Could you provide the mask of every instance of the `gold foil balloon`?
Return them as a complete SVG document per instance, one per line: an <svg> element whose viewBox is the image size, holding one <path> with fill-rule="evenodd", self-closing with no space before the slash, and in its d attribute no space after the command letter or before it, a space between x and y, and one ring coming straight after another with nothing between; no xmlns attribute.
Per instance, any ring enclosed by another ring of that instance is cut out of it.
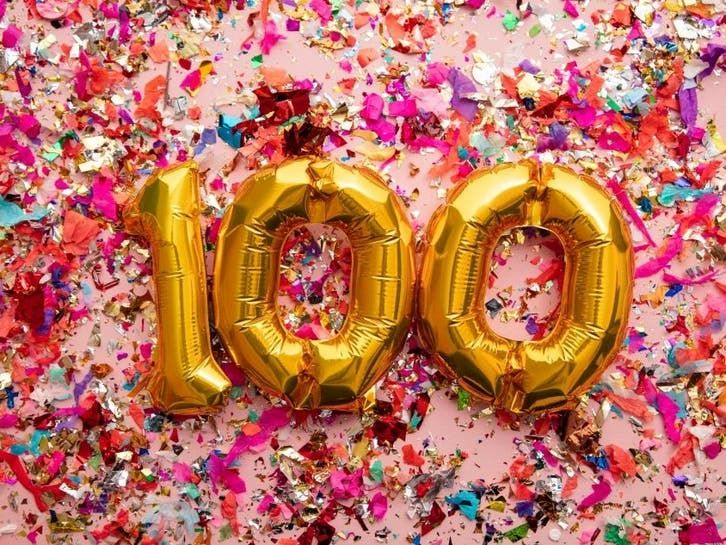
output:
<svg viewBox="0 0 726 545"><path fill-rule="evenodd" d="M633 261L629 232L617 205L596 182L569 169L551 165L538 166L532 162L522 162L474 172L451 192L445 205L437 211L427 230L428 245L423 259L418 294L419 329L423 341L464 388L476 395L493 400L496 406L516 412L532 412L566 408L595 381L610 362L623 342L631 300ZM492 253L502 233L516 226L536 226L551 231L559 238L564 249L566 267L560 315L550 335L538 341L515 341L499 336L487 325L483 307L483 293L487 285Z"/></svg>
<svg viewBox="0 0 726 545"><path fill-rule="evenodd" d="M274 395L286 397L295 408L356 408L387 370L404 343L412 312L415 278L413 234L400 200L374 172L308 156L259 171L243 182L221 225L215 263L213 295L217 330L234 361L243 368L257 385ZM285 329L276 312L281 247L286 236L294 227L306 223L329 223L346 232L351 244L352 261L350 307L348 316L339 334L328 340L309 340L298 338Z"/></svg>
<svg viewBox="0 0 726 545"><path fill-rule="evenodd" d="M211 411L231 384L214 359L211 351L207 301L206 276L199 218L198 169L192 161L154 172L126 209L125 220L129 230L147 239L151 247L157 314L157 344L154 357L155 367L147 387L156 406L175 414L197 414Z"/></svg>

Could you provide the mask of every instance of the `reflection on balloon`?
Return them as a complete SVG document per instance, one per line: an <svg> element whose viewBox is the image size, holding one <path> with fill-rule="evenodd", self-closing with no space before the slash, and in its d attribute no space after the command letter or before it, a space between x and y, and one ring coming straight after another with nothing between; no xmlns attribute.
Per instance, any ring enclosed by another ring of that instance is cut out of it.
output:
<svg viewBox="0 0 726 545"><path fill-rule="evenodd" d="M147 239L151 248L157 312L157 345L154 357L155 367L147 384L148 389L156 406L171 413L182 414L198 414L212 411L222 400L231 383L212 357L208 318L206 276L199 218L198 169L192 161L154 172L126 209L125 218L128 230Z"/></svg>
<svg viewBox="0 0 726 545"><path fill-rule="evenodd" d="M243 182L221 225L215 263L213 296L217 329L233 360L245 370L256 384L271 394L286 398L293 407L352 409L360 406L402 347L411 318L415 283L413 234L400 200L373 171L306 156L261 170ZM286 330L276 312L279 271L279 256L284 239L293 228L304 223L327 223L339 227L349 237L352 253L350 308L346 321L336 337L324 340L301 339Z"/></svg>
<svg viewBox="0 0 726 545"><path fill-rule="evenodd" d="M418 290L419 331L425 344L433 351L445 370L458 379L460 385L474 394L494 401L495 405L516 412L533 412L566 408L595 381L610 362L623 342L631 300L633 261L629 232L618 207L594 180L566 168L525 162L474 172L451 192L445 205L436 212L429 225ZM566 267L560 315L550 335L538 341L514 341L495 334L486 323L482 301L483 289L487 284L492 252L500 236L510 228L528 225L539 227L553 232L563 243Z"/></svg>

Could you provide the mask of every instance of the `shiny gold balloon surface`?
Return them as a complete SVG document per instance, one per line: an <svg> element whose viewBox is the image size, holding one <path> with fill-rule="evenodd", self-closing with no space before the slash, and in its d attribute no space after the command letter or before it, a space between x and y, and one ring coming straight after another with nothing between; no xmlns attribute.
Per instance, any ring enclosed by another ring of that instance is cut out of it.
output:
<svg viewBox="0 0 726 545"><path fill-rule="evenodd" d="M215 361L211 351L207 301L206 275L199 218L198 169L194 163L188 162L154 172L126 209L125 218L129 231L147 238L151 248L157 313L157 344L154 357L155 367L147 386L155 405L169 412L179 414L197 414L210 411L223 400L223 395L231 383Z"/></svg>
<svg viewBox="0 0 726 545"><path fill-rule="evenodd" d="M474 172L451 192L445 205L437 211L428 228L428 245L423 259L418 294L419 329L423 340L461 385L474 394L494 401L495 405L516 412L534 412L567 407L597 379L621 346L624 338L632 295L633 259L629 232L618 206L593 180L562 167L524 162ZM549 230L559 238L564 249L566 269L559 317L550 335L538 341L515 341L499 336L487 325L483 305L483 291L487 285L492 253L500 237L505 231L518 226L535 226Z"/></svg>
<svg viewBox="0 0 726 545"><path fill-rule="evenodd" d="M415 281L414 252L412 231L400 200L374 172L320 159L308 157L288 161L278 166L261 170L246 180L226 212L220 230L214 272L214 305L217 330L234 361L246 371L256 384L274 395L283 396L296 408L355 408L387 370L404 343L411 316ZM306 340L297 337L285 329L276 312L281 247L286 236L295 226L307 223L327 223L337 226L348 235L352 251L350 311L339 335L327 340Z"/></svg>

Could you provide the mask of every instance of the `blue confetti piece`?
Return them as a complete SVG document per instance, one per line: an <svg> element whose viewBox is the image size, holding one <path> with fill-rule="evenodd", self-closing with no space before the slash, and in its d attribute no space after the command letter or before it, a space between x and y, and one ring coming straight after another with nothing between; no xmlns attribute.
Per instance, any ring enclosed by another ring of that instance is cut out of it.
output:
<svg viewBox="0 0 726 545"><path fill-rule="evenodd" d="M235 149L241 148L242 136L241 132L233 130L236 125L238 125L244 118L221 114L218 121L217 134L219 138Z"/></svg>
<svg viewBox="0 0 726 545"><path fill-rule="evenodd" d="M651 201L646 197L641 197L638 201L638 205L643 212L646 213L652 213L652 209L653 210Z"/></svg>
<svg viewBox="0 0 726 545"><path fill-rule="evenodd" d="M666 297L671 297L682 291L683 287L683 285L679 284L674 284L669 287L669 290L665 293Z"/></svg>
<svg viewBox="0 0 726 545"><path fill-rule="evenodd" d="M4 198L0 197L0 227L12 227L24 221L37 221L43 219L48 213L49 211L37 205L32 212L26 213L16 204L5 200Z"/></svg>
<svg viewBox="0 0 726 545"><path fill-rule="evenodd" d="M456 507L470 520L475 520L477 512L479 508L480 499L476 494L468 490L463 490L452 496L447 496L445 499L446 502Z"/></svg>
<svg viewBox="0 0 726 545"><path fill-rule="evenodd" d="M677 201L692 200L697 199L711 192L711 191L700 189L695 189L688 187L682 187L672 184L666 184L657 199L660 204L667 207L673 206Z"/></svg>
<svg viewBox="0 0 726 545"><path fill-rule="evenodd" d="M585 458L587 462L595 466L600 469L605 470L609 469L609 464L606 456L602 455L594 456L596 455L586 455Z"/></svg>
<svg viewBox="0 0 726 545"><path fill-rule="evenodd" d="M21 444L10 445L10 453L14 455L20 455L25 453L29 451L29 449L27 445Z"/></svg>
<svg viewBox="0 0 726 545"><path fill-rule="evenodd" d="M524 518L533 516L534 512L534 502L528 501L518 501L515 506L515 511L519 516Z"/></svg>

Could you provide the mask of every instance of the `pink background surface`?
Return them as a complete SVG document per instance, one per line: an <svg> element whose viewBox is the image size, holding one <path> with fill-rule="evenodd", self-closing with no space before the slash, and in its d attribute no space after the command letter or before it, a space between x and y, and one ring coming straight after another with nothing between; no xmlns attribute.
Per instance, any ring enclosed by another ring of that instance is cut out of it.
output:
<svg viewBox="0 0 726 545"><path fill-rule="evenodd" d="M531 430L525 422L517 431L499 423L480 402L463 411L457 410L456 399L448 388L433 394L430 413L419 430L405 439L418 450L426 442L446 458L458 449L468 453L452 488L443 491L442 496L466 488L469 482L501 483L506 497L508 466L520 450L516 442ZM432 53L439 60L464 65L464 30L477 32L478 48L493 58L502 71L508 73L524 59L534 59L545 72L564 65L571 58L555 36L544 33L532 40L523 32L505 34L499 17L477 19L445 26ZM592 519L567 516L561 538L549 532L558 527L553 522L535 535L531 533L522 543L577 543L582 531L617 521L623 513L642 512L653 504L641 500L654 497L675 506L687 504L682 489L677 491L675 502L667 498L672 479L663 469L676 447L668 443L652 451L658 472L615 484L605 508ZM218 110L234 113L234 109L224 105L237 81L247 81L254 76L248 57L237 53L246 30L239 15L237 28L231 28L229 15L222 25L228 43L204 43L212 55L223 55L215 64L216 74L192 102L203 107L202 125L213 128ZM217 448L226 451L234 440L235 428L226 424L244 417L249 409L230 402L219 415L203 423L187 420L177 428L187 449L179 458L187 464ZM425 171L439 158L438 153L410 155L382 172L409 193L418 188L421 197L410 207L413 222L425 226L433 210L443 202ZM337 59L305 46L294 34L286 34L286 40L265 58L265 65L285 68L295 79L314 77L327 81L346 76L337 66ZM281 537L254 527L261 517L255 512L261 493L269 489L268 470L257 457L267 458L272 452L266 444L259 452L242 455L240 474L247 484L247 492L238 498L240 523L249 528L257 544L274 543ZM341 514L335 524L343 535L349 530L364 537L360 544L375 543L374 532L386 527L391 531L387 543L402 543L417 531L401 494L389 501L389 511L383 521L368 524L367 532ZM358 415L337 414L328 422L312 421L301 428L285 427L276 434L280 445L302 446L314 430L326 430L329 443L343 443L363 427ZM476 530L476 524L455 512L437 529L421 539L422 544L465 545L482 543L483 535ZM109 318L102 318L102 346L94 351L93 360L112 363L112 356L118 348L153 338L153 332L140 320L133 331L124 334ZM701 484L696 487L712 499L724 495L724 484L717 479L726 475L726 458L722 455L711 461L699 460L683 471ZM724 79L720 74L711 77L699 92L701 123L714 116L721 132L726 134L726 110L723 105ZM626 449L639 446L642 441L623 417L604 411L602 445L614 443ZM498 288L513 285L516 293L526 288L524 279L531 273L521 247L507 265L499 270ZM209 180L233 159L236 151L220 140L196 159ZM641 327L655 335L664 334L662 309L638 305L630 317L630 325ZM4 506L10 491L25 499L30 497L18 486L0 489L0 529L18 524L18 515ZM139 494L127 503L136 509L131 518L142 518L155 505L174 500L175 491L170 498ZM596 474L572 458L569 465L580 473L580 485L573 498L578 502L589 493ZM705 298L712 285L687 287L669 303L673 308ZM93 323L89 322L78 330L65 349L71 353L85 351ZM92 306L101 308L115 296L131 289L124 279L116 289L88 295ZM648 224L657 244L664 240L671 223L663 221ZM636 282L634 299L651 291L658 283L650 277ZM139 76L134 86L139 90L150 79L167 71L163 64ZM249 172L239 167L229 176L227 198ZM673 543L675 539L672 526L651 539L653 543ZM268 400L248 388L258 413L270 406ZM626 355L635 359L660 359L666 354L655 350ZM170 90L172 97L179 94L180 70L172 69ZM603 54L593 47L577 59L580 65ZM603 374L603 381L617 384L619 371L614 366ZM398 479L402 484L415 474L414 467L402 466ZM501 332L516 335L522 324L496 325ZM541 309L551 308L558 294L538 298ZM500 526L511 513L484 512ZM712 505L715 521L726 521L726 508ZM0 536L1 544L27 543L24 537ZM39 396L63 395L66 389L49 386ZM401 455L395 447L381 457L385 465ZM378 44L376 36L364 34L362 46ZM163 438L150 434L152 451L158 450ZM662 423L656 418L651 424L662 442ZM408 166L411 161L421 168L419 175L411 177ZM218 527L224 522L216 509L211 526ZM40 119L50 124L52 112L39 112ZM514 3L501 0L492 3L502 10ZM180 533L168 543L191 542ZM53 31L61 42L69 38L64 30ZM69 542L86 542L84 536L71 534ZM676 263L674 271L678 273L693 263ZM21 513L33 512L32 502L21 506ZM280 535L292 538L301 532L296 528ZM416 58L401 57L416 69ZM632 230L636 245L642 239L637 230ZM183 131L189 121L185 120L175 126ZM546 9L555 10L554 2L544 3ZM507 155L511 161L520 158L514 154ZM562 473L562 468L551 468L553 473ZM638 262L650 256L638 255ZM157 453L163 459L168 451ZM342 536L341 542L354 542ZM569 20L558 25L573 25ZM124 391L116 394L124 400ZM593 403L592 410L602 409ZM523 521L517 518L514 527Z"/></svg>

